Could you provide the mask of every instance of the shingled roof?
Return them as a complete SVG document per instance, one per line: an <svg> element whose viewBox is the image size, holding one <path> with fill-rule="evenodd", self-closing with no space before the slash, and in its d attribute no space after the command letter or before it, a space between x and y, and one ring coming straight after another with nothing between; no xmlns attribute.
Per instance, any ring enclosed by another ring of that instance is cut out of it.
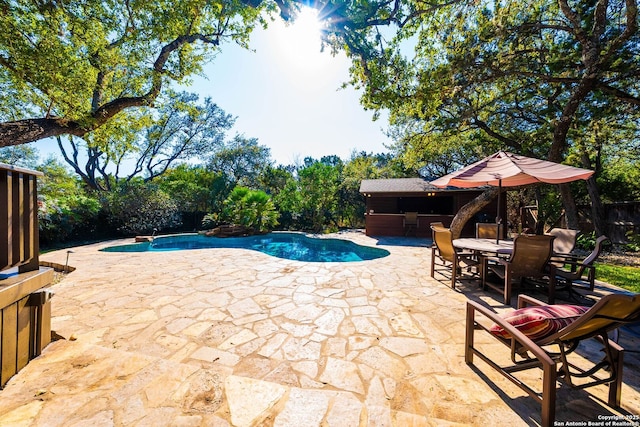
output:
<svg viewBox="0 0 640 427"><path fill-rule="evenodd" d="M362 180L360 188L360 193L399 193L416 192L436 191L442 190L430 184L427 180L420 178L399 178L395 179L372 179Z"/></svg>
<svg viewBox="0 0 640 427"><path fill-rule="evenodd" d="M362 180L359 192L364 194L387 193L409 193L436 192L467 191L472 190L482 191L486 186L481 187L469 188L448 187L444 188L437 187L433 185L428 181L422 178L396 178L392 179L368 179Z"/></svg>

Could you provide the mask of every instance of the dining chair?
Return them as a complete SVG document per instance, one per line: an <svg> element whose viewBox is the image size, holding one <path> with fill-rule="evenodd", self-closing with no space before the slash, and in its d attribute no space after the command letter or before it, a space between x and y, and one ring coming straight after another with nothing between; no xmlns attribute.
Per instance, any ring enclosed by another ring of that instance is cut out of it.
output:
<svg viewBox="0 0 640 427"><path fill-rule="evenodd" d="M419 225L418 212L406 212L403 221L403 226L405 233L405 237L411 232L416 232Z"/></svg>
<svg viewBox="0 0 640 427"><path fill-rule="evenodd" d="M435 227L445 228L443 222L438 221L434 221L429 224L429 226L432 230L432 240L434 243L435 246L435 233L433 229Z"/></svg>
<svg viewBox="0 0 640 427"><path fill-rule="evenodd" d="M503 238L503 225L494 223L476 223L476 238L480 238L495 239L499 237Z"/></svg>
<svg viewBox="0 0 640 427"><path fill-rule="evenodd" d="M595 275L596 271L595 262L602 250L603 245L605 241L609 240L608 237L603 235L596 240L595 246L591 253L582 260L576 260L575 257L565 258L562 262L564 268L560 268L556 270L556 275L568 286L570 294L574 285L593 291L595 286ZM569 270L566 270L567 266L569 266Z"/></svg>
<svg viewBox="0 0 640 427"><path fill-rule="evenodd" d="M451 270L451 288L455 290L455 283L458 273L462 273L462 268L469 270L473 268L479 269L480 264L475 258L475 254L471 252L464 252L456 249L453 245L453 239L451 230L444 227L432 225L433 239L431 262L431 278L435 277L435 271ZM440 263L436 264L437 259Z"/></svg>
<svg viewBox="0 0 640 427"><path fill-rule="evenodd" d="M553 243L553 252L554 256L558 255L560 256L570 254L573 250L575 246L577 237L580 232L579 230L568 229L558 228L554 228L545 234L551 235L556 237Z"/></svg>
<svg viewBox="0 0 640 427"><path fill-rule="evenodd" d="M518 235L514 241L512 254L508 259L497 257L485 257L483 261L485 265L481 269L487 273L482 275L483 288L489 287L503 293L504 304L509 305L511 300L513 284L521 284L524 279L548 279L548 293L549 303L553 303L555 296L555 274L556 266L548 263L552 253L553 241L556 236L542 235ZM500 279L500 283L490 283L487 278L489 272L493 272Z"/></svg>

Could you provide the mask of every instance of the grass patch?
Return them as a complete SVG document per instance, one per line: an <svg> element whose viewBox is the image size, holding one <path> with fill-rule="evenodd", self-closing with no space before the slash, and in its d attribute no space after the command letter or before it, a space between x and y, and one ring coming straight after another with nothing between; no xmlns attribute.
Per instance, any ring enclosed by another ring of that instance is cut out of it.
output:
<svg viewBox="0 0 640 427"><path fill-rule="evenodd" d="M635 293L640 293L640 267L621 266L596 263L596 279L620 287Z"/></svg>

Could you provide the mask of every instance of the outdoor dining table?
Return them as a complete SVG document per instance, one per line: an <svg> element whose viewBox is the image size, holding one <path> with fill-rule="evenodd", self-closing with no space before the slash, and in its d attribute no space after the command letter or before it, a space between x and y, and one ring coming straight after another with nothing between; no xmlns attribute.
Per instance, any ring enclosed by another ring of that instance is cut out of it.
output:
<svg viewBox="0 0 640 427"><path fill-rule="evenodd" d="M480 264L480 274L481 282L484 283L484 278L487 272L486 257L497 256L510 256L513 251L513 240L500 240L496 243L496 239L480 238L459 238L453 240L452 245L453 243L454 248L470 250L477 254Z"/></svg>
<svg viewBox="0 0 640 427"><path fill-rule="evenodd" d="M459 238L453 240L453 247L461 249L465 249L481 253L487 255L510 255L513 251L513 240L501 240L497 242L495 239L479 238Z"/></svg>

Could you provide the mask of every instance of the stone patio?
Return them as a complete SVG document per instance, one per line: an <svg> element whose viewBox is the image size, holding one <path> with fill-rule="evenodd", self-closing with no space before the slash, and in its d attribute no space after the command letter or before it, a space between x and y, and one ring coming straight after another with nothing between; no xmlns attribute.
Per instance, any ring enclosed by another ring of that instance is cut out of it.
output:
<svg viewBox="0 0 640 427"><path fill-rule="evenodd" d="M351 231L339 237L388 249L392 255L378 260L349 263L311 263L279 259L258 252L236 249L214 249L148 253L99 253L101 247L132 242L116 241L74 248L69 263L78 268L54 286L52 329L59 338L0 390L0 426L356 426L537 425L540 420L540 407L530 397L479 360L475 369L464 363L465 302L469 299L480 300L500 311L506 309L497 293L480 291L475 283L462 281L457 292L429 277L430 249L420 239L375 239ZM598 421L600 416L640 414L640 367L638 353L627 352L621 411L606 407L607 387L600 386L582 391L562 387L558 392L557 421ZM629 350L639 350L637 335L623 332L620 343ZM42 260L65 264L66 250L44 254ZM612 291L605 284L598 284L599 292ZM598 351L585 346L584 352Z"/></svg>

